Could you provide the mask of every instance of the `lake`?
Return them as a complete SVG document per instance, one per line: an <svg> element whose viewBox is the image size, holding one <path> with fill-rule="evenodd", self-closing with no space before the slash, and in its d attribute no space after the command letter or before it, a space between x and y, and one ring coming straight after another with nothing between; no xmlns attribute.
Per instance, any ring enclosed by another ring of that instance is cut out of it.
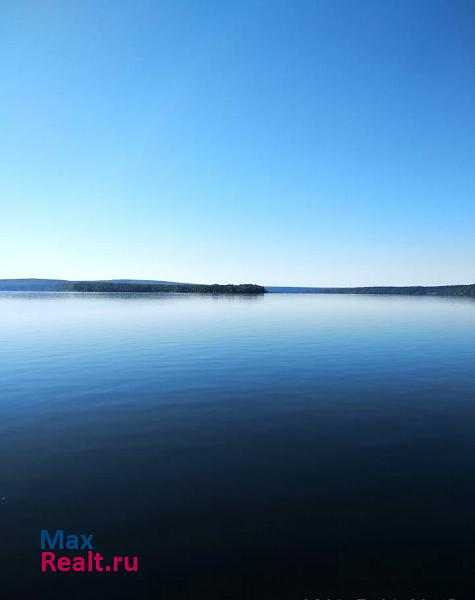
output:
<svg viewBox="0 0 475 600"><path fill-rule="evenodd" d="M7 598L137 598L229 600L379 599L473 599L475 588L475 301L469 299L291 294L239 297L186 295L11 293L0 293L0 509L2 540L2 590ZM139 573L40 573L40 529L94 533L94 549L105 555L138 555Z"/></svg>

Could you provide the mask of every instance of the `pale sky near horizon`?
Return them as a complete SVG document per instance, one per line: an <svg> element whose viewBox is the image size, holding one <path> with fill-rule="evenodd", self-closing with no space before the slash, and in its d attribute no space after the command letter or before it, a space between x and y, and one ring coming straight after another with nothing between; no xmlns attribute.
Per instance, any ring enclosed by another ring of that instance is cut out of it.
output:
<svg viewBox="0 0 475 600"><path fill-rule="evenodd" d="M107 0L0 0L0 111L1 277L41 277L77 279L135 278L214 283L238 282L310 286L475 283L475 2L471 0L294 0L205 1Z"/></svg>

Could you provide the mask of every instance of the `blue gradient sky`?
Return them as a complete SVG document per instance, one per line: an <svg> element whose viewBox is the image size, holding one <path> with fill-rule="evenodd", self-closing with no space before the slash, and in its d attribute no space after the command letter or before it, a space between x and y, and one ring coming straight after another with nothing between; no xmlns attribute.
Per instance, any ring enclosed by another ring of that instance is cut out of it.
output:
<svg viewBox="0 0 475 600"><path fill-rule="evenodd" d="M289 285L436 284L475 282L475 3L471 0L398 0L194 1L6 0L1 3L0 46L1 85L0 108L1 277L150 278L200 282L248 282Z"/></svg>

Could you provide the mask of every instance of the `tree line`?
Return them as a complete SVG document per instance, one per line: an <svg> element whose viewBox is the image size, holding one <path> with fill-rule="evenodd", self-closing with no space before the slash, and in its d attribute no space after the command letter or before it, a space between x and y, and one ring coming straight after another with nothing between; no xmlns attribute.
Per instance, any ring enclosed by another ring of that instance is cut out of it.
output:
<svg viewBox="0 0 475 600"><path fill-rule="evenodd" d="M134 293L193 293L216 294L261 294L266 293L266 289L262 286L254 284L229 284L225 285L215 284L208 285L204 284L180 284L176 285L160 284L122 283L117 283L102 281L78 281L76 282L69 282L63 286L64 291L85 292L111 292Z"/></svg>

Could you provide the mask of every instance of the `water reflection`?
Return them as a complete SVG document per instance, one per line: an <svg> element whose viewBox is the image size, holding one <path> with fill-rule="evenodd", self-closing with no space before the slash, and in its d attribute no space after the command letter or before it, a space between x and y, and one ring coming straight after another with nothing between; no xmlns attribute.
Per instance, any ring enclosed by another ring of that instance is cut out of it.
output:
<svg viewBox="0 0 475 600"><path fill-rule="evenodd" d="M0 384L1 388L0 457L2 530L11 544L3 549L15 591L26 597L168 598L297 598L360 594L463 595L471 585L473 536L475 389L475 303L467 299L291 295L270 295L250 298L183 295L39 294L1 293L0 298ZM43 527L93 531L101 551L137 553L144 567L135 579L61 578L61 585L38 575L37 531Z"/></svg>

